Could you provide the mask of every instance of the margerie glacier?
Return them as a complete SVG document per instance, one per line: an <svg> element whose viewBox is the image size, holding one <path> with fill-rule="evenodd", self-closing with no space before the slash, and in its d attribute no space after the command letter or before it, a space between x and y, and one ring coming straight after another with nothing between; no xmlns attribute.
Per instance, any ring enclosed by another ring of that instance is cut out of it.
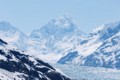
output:
<svg viewBox="0 0 120 80"><path fill-rule="evenodd" d="M95 29L89 34L88 35L81 31L78 27L74 22L70 16L66 15L64 15L64 16L56 18L50 21L45 25L42 27L41 27L38 29L33 30L29 36L25 34L18 29L12 26L10 23L6 22L0 22L0 38L9 44L8 48L12 48L11 47L15 50L22 50L27 55L33 56L36 58L38 58L50 63L70 64L77 65L91 66L96 67L100 67L111 68L120 69L120 55L119 51L120 51L119 47L120 41L119 43L120 37L120 22L118 22L107 24L102 25L99 27Z"/></svg>

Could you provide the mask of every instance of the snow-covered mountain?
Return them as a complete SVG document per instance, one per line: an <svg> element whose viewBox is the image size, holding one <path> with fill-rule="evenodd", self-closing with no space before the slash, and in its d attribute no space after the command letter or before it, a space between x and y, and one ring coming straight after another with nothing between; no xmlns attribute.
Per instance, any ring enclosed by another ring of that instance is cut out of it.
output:
<svg viewBox="0 0 120 80"><path fill-rule="evenodd" d="M100 67L113 68L120 69L120 32L118 32L118 33L108 39L104 41L102 45L92 54L88 56L85 58L85 62L84 65L91 66L95 66L96 68L96 66Z"/></svg>
<svg viewBox="0 0 120 80"><path fill-rule="evenodd" d="M79 30L77 26L76 26L72 20L72 18L68 15L64 15L64 16L53 19L44 26L38 29L32 31L30 36L25 35L24 33L9 23L7 22L0 22L0 38L1 38L5 41L10 44L9 46L15 49L19 49L25 51L26 53L26 54L39 58L48 62L50 61L54 63L55 62L56 62L68 52L72 51L80 42L82 40L83 40L86 35L86 34Z"/></svg>
<svg viewBox="0 0 120 80"><path fill-rule="evenodd" d="M119 52L120 50L120 22L115 22L117 23L106 24L99 27L95 29L94 29L92 33L90 33L89 37L82 41L81 42L79 46L77 46L77 48L73 51L78 52L77 56L76 58L75 52L74 54L75 56L71 56L73 57L72 60L69 60L69 55L67 55L60 59L58 62L59 63L65 64L66 63L70 63L82 65L89 66L100 67L111 68L115 68L120 69L120 56L119 58L120 54ZM62 63L63 62L65 63Z"/></svg>
<svg viewBox="0 0 120 80"><path fill-rule="evenodd" d="M25 50L27 48L25 43L27 42L27 36L25 34L15 27L8 22L2 21L4 22L0 22L0 38L1 38L8 43L12 45L12 47L22 49L20 50Z"/></svg>
<svg viewBox="0 0 120 80"><path fill-rule="evenodd" d="M72 80L66 77L66 76L59 72L47 63L46 63L39 59L37 59L33 57L26 55L25 54L25 53L19 50L19 51L8 48L8 45L10 44L8 44L4 41L0 39L0 79L3 80Z"/></svg>
<svg viewBox="0 0 120 80"><path fill-rule="evenodd" d="M120 32L120 22L116 22L114 23L106 24L99 27L95 29L94 29L92 33L90 33L90 36L94 36L99 35L99 40L103 40L103 41L111 37L117 33Z"/></svg>
<svg viewBox="0 0 120 80"><path fill-rule="evenodd" d="M31 50L37 51L39 52L35 54L39 54L37 56L41 57L42 55L43 60L49 59L48 61L56 62L57 61L62 57L68 52L73 50L80 42L86 35L86 34L79 30L77 26L73 22L71 17L67 15L64 15L64 16L53 19L47 24L39 29L33 30L30 36L32 40L29 45L33 47L29 47L28 51L31 52L32 52Z"/></svg>

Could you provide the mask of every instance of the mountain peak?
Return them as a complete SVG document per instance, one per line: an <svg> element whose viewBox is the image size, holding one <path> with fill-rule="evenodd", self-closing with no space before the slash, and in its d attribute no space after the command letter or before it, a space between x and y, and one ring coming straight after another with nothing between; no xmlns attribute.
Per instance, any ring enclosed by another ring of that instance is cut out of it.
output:
<svg viewBox="0 0 120 80"><path fill-rule="evenodd" d="M79 30L75 23L73 22L71 17L69 16L71 15L66 14L57 18L55 18L50 21L44 26L39 29L33 30L33 31L30 36L34 37L33 36L37 37L35 36L40 37L42 34L44 37L48 37L47 38L51 36L57 36L61 38L62 37L69 34L73 34L78 33L82 34L83 32Z"/></svg>
<svg viewBox="0 0 120 80"><path fill-rule="evenodd" d="M2 21L1 20L0 25L10 25L10 23L6 21Z"/></svg>
<svg viewBox="0 0 120 80"><path fill-rule="evenodd" d="M68 21L72 20L72 18L69 14L65 14L57 18L54 19L58 20L68 20Z"/></svg>
<svg viewBox="0 0 120 80"><path fill-rule="evenodd" d="M103 40L107 39L120 31L120 22L117 22L113 23L105 24L95 29L94 29L92 33L90 33L90 37L91 36L99 35L101 40Z"/></svg>
<svg viewBox="0 0 120 80"><path fill-rule="evenodd" d="M52 19L48 24L49 25L50 23L53 27L54 26L61 28L70 28L72 24L73 26L74 22L72 20L71 16L67 14L64 15L57 18Z"/></svg>
<svg viewBox="0 0 120 80"><path fill-rule="evenodd" d="M3 21L1 22L0 23L0 31L13 31L17 29L18 28L13 27L9 22Z"/></svg>
<svg viewBox="0 0 120 80"><path fill-rule="evenodd" d="M101 25L101 26L94 29L93 32L96 32L108 29L109 28L113 29L120 26L120 22L113 22L115 23L110 23Z"/></svg>

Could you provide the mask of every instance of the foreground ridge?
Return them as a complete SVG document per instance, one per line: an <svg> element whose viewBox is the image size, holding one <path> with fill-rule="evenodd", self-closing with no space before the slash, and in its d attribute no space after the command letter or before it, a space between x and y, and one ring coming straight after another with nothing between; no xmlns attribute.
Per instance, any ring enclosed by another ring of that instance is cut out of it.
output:
<svg viewBox="0 0 120 80"><path fill-rule="evenodd" d="M8 44L0 39L0 44L1 42L0 47L0 79L5 80L72 80L68 78L59 72L47 63L46 63L39 59L34 58L30 56L23 54L25 52L14 50L9 48L9 49L7 48Z"/></svg>

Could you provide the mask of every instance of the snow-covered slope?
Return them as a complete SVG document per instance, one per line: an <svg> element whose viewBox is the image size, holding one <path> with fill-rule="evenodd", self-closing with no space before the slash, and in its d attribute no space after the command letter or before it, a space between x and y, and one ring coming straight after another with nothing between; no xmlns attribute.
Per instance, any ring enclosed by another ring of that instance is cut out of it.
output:
<svg viewBox="0 0 120 80"><path fill-rule="evenodd" d="M120 62L119 58L120 54L119 52L120 50L119 46L120 48L120 22L115 22L117 23L114 23L103 25L92 31L94 32L90 33L89 37L82 41L81 42L79 46L78 45L74 51L77 51L79 56L76 57L76 55L74 56L73 57L72 61L70 61L66 58L70 57L67 55L64 57L64 60L67 60L63 62L66 63L70 63L82 65L98 67L115 68L120 69ZM57 62L59 62L60 63L64 61L62 60L61 60Z"/></svg>
<svg viewBox="0 0 120 80"><path fill-rule="evenodd" d="M84 65L91 66L96 66L110 68L115 68L120 69L120 32L119 32L110 38L104 41L102 45L92 54L88 56L85 58L85 62Z"/></svg>
<svg viewBox="0 0 120 80"><path fill-rule="evenodd" d="M92 33L90 33L88 37L82 41L81 42L79 46L77 46L76 50L80 52L79 53L83 55L83 56L87 56L91 54L96 50L97 50L97 48L101 46L105 40L109 39L111 37L117 33L120 32L120 22L115 22L117 23L112 23L103 25L93 30Z"/></svg>
<svg viewBox="0 0 120 80"><path fill-rule="evenodd" d="M120 32L120 22L116 22L114 23L106 24L99 27L95 29L94 29L92 33L90 33L90 36L94 36L99 35L99 40L103 40L103 41L111 37L117 33Z"/></svg>
<svg viewBox="0 0 120 80"><path fill-rule="evenodd" d="M9 45L6 42L0 39L0 79L3 80L70 80L70 79L66 77L66 76L59 72L47 63L46 63L39 59L37 59L33 57L26 55L25 54L25 53L19 50L20 51L13 50L7 47Z"/></svg>
<svg viewBox="0 0 120 80"><path fill-rule="evenodd" d="M52 20L49 23L39 29L33 30L30 36L32 40L33 41L31 41L29 46L33 46L31 47L29 47L28 51L29 51L33 50L38 51L37 56L42 56L43 60L45 60L49 58L48 62L49 61L55 62L57 61L62 57L65 55L66 55L67 52L71 51L79 44L82 39L86 36L85 33L84 33L78 29L79 28L75 25L70 16L66 15L63 16Z"/></svg>
<svg viewBox="0 0 120 80"><path fill-rule="evenodd" d="M0 22L0 38L1 38L5 41L10 44L15 48L20 48L18 49L25 50L27 48L25 43L27 42L27 36L22 32L18 29L9 23L7 22Z"/></svg>

